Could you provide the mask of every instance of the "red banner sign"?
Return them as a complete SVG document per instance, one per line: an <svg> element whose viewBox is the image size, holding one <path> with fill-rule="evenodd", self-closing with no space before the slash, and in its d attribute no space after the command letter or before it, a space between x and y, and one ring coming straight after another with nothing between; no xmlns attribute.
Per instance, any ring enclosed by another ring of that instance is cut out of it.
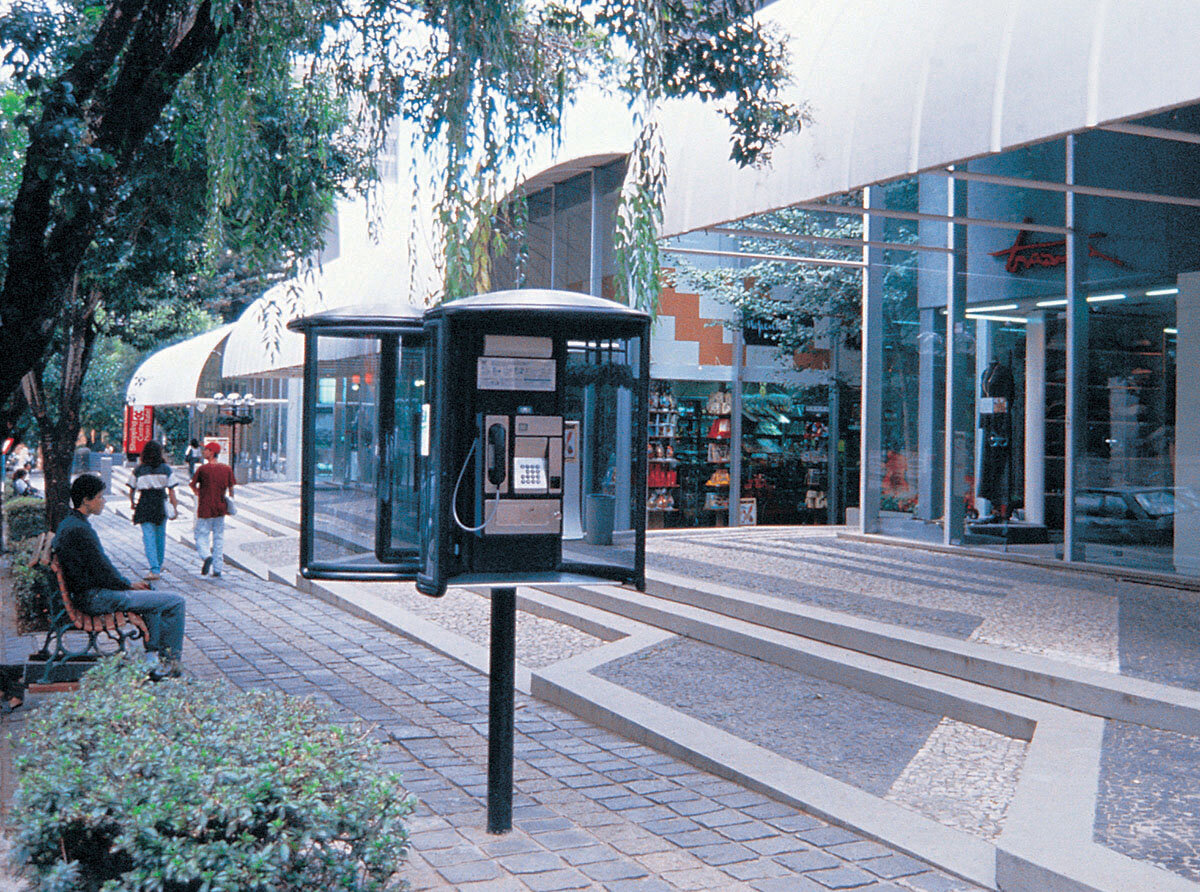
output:
<svg viewBox="0 0 1200 892"><path fill-rule="evenodd" d="M135 407L127 405L125 409L123 450L127 455L140 454L144 447L153 437L153 406Z"/></svg>

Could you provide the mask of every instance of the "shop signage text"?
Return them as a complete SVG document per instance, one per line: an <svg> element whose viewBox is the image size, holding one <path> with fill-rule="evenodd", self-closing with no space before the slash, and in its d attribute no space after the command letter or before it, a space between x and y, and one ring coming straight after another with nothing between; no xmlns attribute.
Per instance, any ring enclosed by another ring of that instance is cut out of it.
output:
<svg viewBox="0 0 1200 892"><path fill-rule="evenodd" d="M1032 268L1051 268L1066 264L1066 238L1051 241L1029 242L1029 231L1021 230L1013 244L1008 248L990 252L990 256L1004 259L1006 273L1017 274ZM1096 245L1097 241L1108 236L1103 232L1096 232L1088 235L1088 257L1104 260L1120 267L1128 266L1124 261L1101 252Z"/></svg>
<svg viewBox="0 0 1200 892"><path fill-rule="evenodd" d="M152 406L137 407L126 405L125 410L123 451L128 455L140 454L145 445L153 438L153 419L154 411Z"/></svg>

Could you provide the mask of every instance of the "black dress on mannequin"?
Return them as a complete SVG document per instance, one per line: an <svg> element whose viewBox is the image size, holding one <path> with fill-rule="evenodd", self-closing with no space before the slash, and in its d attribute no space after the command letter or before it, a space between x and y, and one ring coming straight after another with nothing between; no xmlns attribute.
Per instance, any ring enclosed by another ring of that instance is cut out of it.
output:
<svg viewBox="0 0 1200 892"><path fill-rule="evenodd" d="M993 504L993 513L1004 519L1008 517L1011 503L1012 467L1012 402L1014 397L1015 385L1011 368L997 360L993 360L981 376L981 396L993 399L992 411L981 412L982 446L981 469L978 494Z"/></svg>

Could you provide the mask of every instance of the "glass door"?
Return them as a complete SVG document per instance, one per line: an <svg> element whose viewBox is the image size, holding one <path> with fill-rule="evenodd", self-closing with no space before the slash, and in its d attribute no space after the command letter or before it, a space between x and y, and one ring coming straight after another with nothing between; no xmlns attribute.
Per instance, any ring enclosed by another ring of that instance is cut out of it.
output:
<svg viewBox="0 0 1200 892"><path fill-rule="evenodd" d="M383 376L386 383L381 398L382 423L385 434L379 483L379 517L376 548L377 557L384 562L417 561L419 533L418 525L421 442L428 428L422 407L427 403L425 375L425 350L423 339L414 336L389 340L384 353Z"/></svg>

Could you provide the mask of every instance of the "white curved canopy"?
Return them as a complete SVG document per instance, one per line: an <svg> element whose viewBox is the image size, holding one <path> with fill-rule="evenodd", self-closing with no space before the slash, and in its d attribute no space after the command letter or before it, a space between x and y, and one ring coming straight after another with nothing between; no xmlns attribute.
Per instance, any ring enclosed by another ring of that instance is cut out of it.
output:
<svg viewBox="0 0 1200 892"><path fill-rule="evenodd" d="M377 249L364 255L348 255L331 262L310 275L276 285L246 309L234 325L225 348L222 369L223 378L262 377L297 377L302 374L304 343L303 335L286 330L287 323L294 319L331 309L367 303L388 306L403 306L410 303L409 271L390 259L385 251Z"/></svg>
<svg viewBox="0 0 1200 892"><path fill-rule="evenodd" d="M224 325L158 351L144 360L134 373L127 387L126 403L136 406L163 406L192 404L197 396L197 389L205 367L215 354L219 356L233 325Z"/></svg>
<svg viewBox="0 0 1200 892"><path fill-rule="evenodd" d="M808 103L814 121L777 148L771 167L739 170L728 158L729 128L711 107L695 102L677 102L664 110L663 135L669 156L664 235L671 236L1081 130L1196 102L1200 97L1200 55L1196 51L1196 35L1200 33L1200 3L1175 0L906 0L777 0L760 14L779 23L791 37L794 84L788 89L792 101Z"/></svg>

